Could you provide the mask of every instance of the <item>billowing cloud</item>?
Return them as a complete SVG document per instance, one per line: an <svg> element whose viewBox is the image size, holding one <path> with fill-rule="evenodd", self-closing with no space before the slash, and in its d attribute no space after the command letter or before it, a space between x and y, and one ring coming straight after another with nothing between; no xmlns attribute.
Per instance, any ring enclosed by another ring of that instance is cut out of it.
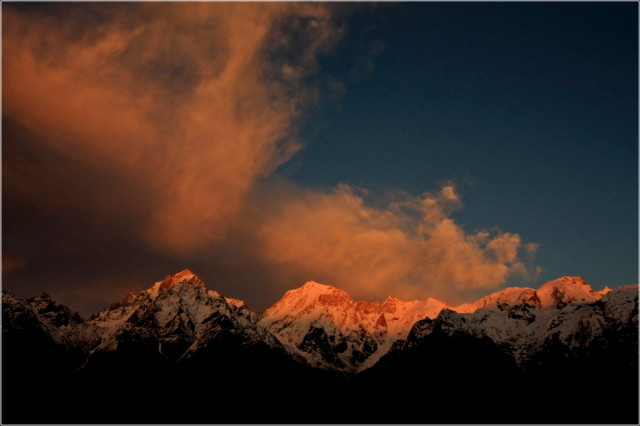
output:
<svg viewBox="0 0 640 426"><path fill-rule="evenodd" d="M301 147L292 131L302 108L314 95L301 80L315 70L317 54L330 48L339 35L326 5L298 4L195 3L189 4L105 4L15 5L5 8L3 31L3 104L5 117L40 135L41 141L63 156L70 157L137 188L138 194L134 203L112 199L111 215L121 215L122 210L147 211L140 231L152 245L171 253L188 254L223 238L229 223L243 208L246 194L256 180L268 175Z"/></svg>
<svg viewBox="0 0 640 426"><path fill-rule="evenodd" d="M4 286L25 296L46 290L88 313L131 290L142 289L165 275L189 267L201 274L208 285L230 296L245 299L258 309L268 306L286 290L312 279L344 288L357 298L380 299L390 294L403 298L438 296L452 303L476 291L498 287L511 277L528 275L528 268L519 255L524 249L528 260L538 247L533 244L523 246L519 235L502 232L466 232L451 216L462 204L453 184L419 197L398 193L385 203L370 204L366 191L343 184L333 191L309 190L274 178L274 171L302 147L296 133L304 114L327 86L334 95L346 92L343 83L329 77L314 84L319 55L331 49L344 32L340 16L352 6L306 3L59 3L45 4L13 3L3 7L3 226Z"/></svg>
<svg viewBox="0 0 640 426"><path fill-rule="evenodd" d="M370 207L356 188L343 185L331 192L303 191L295 196L282 200L259 231L264 256L286 268L298 268L318 280L322 280L344 289L357 298L380 300L391 294L397 297L411 298L440 297L452 303L463 300L480 291L498 287L506 282L508 278L529 278L529 270L518 255L519 250L531 250L531 246L522 247L520 235L504 232L490 233L482 231L468 233L451 217L451 213L461 206L461 200L453 185L444 185L438 192L428 193L420 197L405 196L382 207Z"/></svg>

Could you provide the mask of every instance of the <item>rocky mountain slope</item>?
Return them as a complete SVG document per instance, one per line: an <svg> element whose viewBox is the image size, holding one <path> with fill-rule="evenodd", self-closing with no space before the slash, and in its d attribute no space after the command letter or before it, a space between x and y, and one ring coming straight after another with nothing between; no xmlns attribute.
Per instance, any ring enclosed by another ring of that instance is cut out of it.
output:
<svg viewBox="0 0 640 426"><path fill-rule="evenodd" d="M475 302L452 307L442 301L431 298L406 302L390 296L384 303L355 301L345 291L313 281L288 292L274 305L262 313L251 311L243 301L224 297L214 290L209 290L198 276L188 269L158 282L138 294L130 293L121 301L83 321L66 307L57 304L46 295L25 300L19 299L7 293L3 295L3 313L7 327L18 327L21 322L31 323L56 344L86 352L88 361L102 353L121 350L131 342L153 346L161 357L171 361L184 360L219 336L232 335L238 337L244 345L261 344L279 351L287 350L296 360L302 360L313 367L355 373L371 367L395 345L409 345L412 340L429 333L435 318L445 327L489 338L496 344L508 346L518 362L532 355L551 334L558 332L563 340L570 339L587 320L593 330L601 330L605 326L602 318L593 315L585 316L590 306L611 291L607 288L597 293L580 277L565 277L546 283L536 290L529 288L510 287L484 297ZM404 341L411 332L412 339Z"/></svg>
<svg viewBox="0 0 640 426"><path fill-rule="evenodd" d="M412 328L406 340L400 341L393 348L394 352L411 350L435 332L453 335L464 334L477 339L488 339L511 354L518 365L526 365L553 340L571 350L583 350L602 337L605 332L621 328L636 329L638 325L638 314L637 310L638 286L623 286L606 292L596 293L582 279L565 277L545 284L537 291L508 289L512 297L506 298L496 294L482 300L492 300L472 313L461 313L446 309L437 318L418 321Z"/></svg>
<svg viewBox="0 0 640 426"><path fill-rule="evenodd" d="M65 423L120 422L182 423L204 418L211 422L256 422L268 402L255 387L257 383L269 383L273 392L295 400L296 395L288 395L305 382L313 381L320 387L329 373L317 373L287 352L275 336L257 323L258 315L247 308L245 304L208 289L197 275L186 269L136 294L131 293L122 301L84 321L75 313L44 296L23 300L3 292L3 385L12 391L3 393L3 422L48 423L52 421ZM253 406L254 410L233 411L238 404L239 394L244 403ZM211 398L225 410L210 411Z"/></svg>
<svg viewBox="0 0 640 426"><path fill-rule="evenodd" d="M547 393L572 403L547 409L558 416L556 421L588 420L575 406L580 402L576 395L584 388L608 404L622 403L625 408L618 417L604 414L602 420L637 420L638 286L628 286L596 292L580 277L565 277L546 283L537 289L509 287L470 303L453 307L433 298L407 302L389 296L384 303L356 302L343 290L312 282L287 292L277 303L262 313L251 311L243 301L226 297L208 288L194 272L184 270L93 315L86 321L45 294L24 300L3 291L3 366L5 385L13 391L5 394L4 407L14 407L9 420L47 422L73 395L74 405L86 408L65 411L55 419L64 422L90 422L96 412L104 413L99 421L119 423L119 416L108 407L115 405L127 406L128 422L256 422L268 415L268 420L303 422L306 403L335 395L352 421L397 423L409 419L420 422L520 422L520 407L523 396L544 406ZM442 410L431 410L428 420L415 408L425 404L437 408L450 407L462 389L478 389L464 399L469 408L447 416ZM360 409L376 397L405 415L399 420L392 411L362 413ZM144 408L156 404L159 390L180 389L163 412ZM309 421L337 421L326 410ZM212 397L226 410L212 412L206 408ZM501 412L485 411L496 397L501 401ZM536 422L549 421L530 413L521 419ZM33 400L48 409L28 410ZM291 409L271 412L286 400ZM179 407L185 404L193 408L187 418Z"/></svg>
<svg viewBox="0 0 640 426"><path fill-rule="evenodd" d="M426 318L433 320L444 310L461 314L472 314L468 320L478 324L476 334L485 335L497 344L510 343L518 359L539 346L537 341L545 339L549 323L562 321L568 330L573 330L580 314L574 314L578 306L595 302L608 292L608 287L597 293L580 277L564 277L544 284L536 290L529 288L510 287L482 298L475 302L452 307L441 301L431 298L406 302L390 296L384 303L355 302L345 291L310 281L300 288L287 292L280 301L265 311L259 323L273 333L291 353L299 354L312 366L350 372L359 372L374 365L391 347L395 342L404 341L415 323ZM452 327L473 327L469 321ZM573 308L563 311L567 305Z"/></svg>
<svg viewBox="0 0 640 426"><path fill-rule="evenodd" d="M411 377L412 383L425 385L419 395L402 387L395 388L390 405L417 406L427 400L436 406L450 407L452 397L466 408L456 414L457 421L463 423L487 422L492 423L621 423L638 422L638 286L623 286L610 291L595 293L582 279L566 277L546 284L534 292L529 289L508 289L476 303L483 306L472 313L461 313L445 309L434 319L427 318L416 323L405 340L396 342L390 351L375 365L357 377L356 392L374 386L387 386L397 382L397 377ZM435 413L431 421L439 423L448 421L450 415Z"/></svg>
<svg viewBox="0 0 640 426"><path fill-rule="evenodd" d="M395 349L409 347L431 333L435 327L457 333L464 333L479 338L487 338L497 345L507 349L519 365L525 363L544 347L545 343L554 335L564 344L574 347L582 345L601 334L612 320L597 308L600 300L609 302L605 304L610 310L613 305L625 312L625 321L632 321L628 318L633 315L633 303L624 302L620 295L625 294L633 300L633 294L637 292L637 286L619 288L612 292L608 287L597 293L580 277L564 277L547 283L536 290L528 288L508 288L485 297L469 305L463 305L444 312L434 320L427 319L417 322L413 327L407 340L399 343ZM633 320L637 326L637 311ZM613 298L616 302L610 303Z"/></svg>
<svg viewBox="0 0 640 426"><path fill-rule="evenodd" d="M131 341L146 342L150 345L157 345L157 352L168 360L175 361L186 359L196 351L205 347L216 339L229 335L233 335L242 341L244 345L262 344L282 351L282 346L272 334L256 323L257 316L238 301L225 298L216 291L208 290L200 278L187 269L177 274L155 284L150 288L137 294L130 293L124 301L94 315L85 323L88 333L93 333L98 344L91 350L90 355L101 352L117 351L120 347Z"/></svg>
<svg viewBox="0 0 640 426"><path fill-rule="evenodd" d="M390 296L384 303L355 302L346 292L336 288L314 282L307 282L303 287L287 292L277 303L264 312L259 323L273 333L285 346L290 352L301 355L311 366L339 370L349 372L357 372L374 364L391 346L394 341L404 339L415 322L426 317L435 318L442 309L449 307L443 302L431 298L421 301L405 302Z"/></svg>

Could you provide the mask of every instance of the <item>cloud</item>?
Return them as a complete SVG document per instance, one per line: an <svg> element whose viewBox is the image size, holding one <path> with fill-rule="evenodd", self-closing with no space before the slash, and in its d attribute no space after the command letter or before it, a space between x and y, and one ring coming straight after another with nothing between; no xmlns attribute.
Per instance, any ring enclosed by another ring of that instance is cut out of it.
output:
<svg viewBox="0 0 640 426"><path fill-rule="evenodd" d="M440 297L452 303L474 292L500 286L510 278L531 274L520 252L530 261L538 246L522 243L519 235L498 231L466 232L451 216L463 203L453 183L419 197L397 192L382 200L364 190L343 184L331 191L311 190L278 180L273 171L294 156L303 143L295 136L304 115L327 87L335 97L347 91L343 84L332 78L313 80L319 69L318 56L330 50L346 31L340 17L356 6L307 3L54 3L50 4L14 3L3 6L3 238L5 286L26 296L46 290L88 313L132 290L147 288L153 281L190 266L211 286L230 296L245 299L258 310L268 306L285 291L311 279L344 288L357 298L381 299L390 294L400 297ZM382 44L373 44L369 59L382 51Z"/></svg>
<svg viewBox="0 0 640 426"><path fill-rule="evenodd" d="M2 263L2 273L5 274L22 268L28 265L29 261L28 257L24 255L17 255L13 256L3 256Z"/></svg>
<svg viewBox="0 0 640 426"><path fill-rule="evenodd" d="M114 185L124 181L138 190L137 198L124 203L115 195L110 213L117 216L132 210L148 212L135 231L143 235L151 246L168 253L188 255L213 242L222 241L230 223L244 207L246 194L256 181L272 173L276 167L289 159L301 146L294 133L296 121L302 109L314 96L302 79L316 71L316 55L330 48L340 34L327 5L299 4L198 3L186 4L112 4L9 5L3 13L3 105L5 117L32 131L57 154L74 159L114 179Z"/></svg>
<svg viewBox="0 0 640 426"><path fill-rule="evenodd" d="M528 250L530 246L522 247L520 235L502 232L492 234L482 231L468 233L451 217L451 213L461 206L461 200L453 185L444 185L439 191L425 194L421 197L405 195L383 207L370 207L358 188L342 185L331 192L303 191L293 196L281 198L259 230L263 256L285 268L297 269L306 273L309 278L332 284L344 289L357 298L380 300L391 294L397 297L412 298L438 297L454 303L482 291L499 287L510 278L518 277L529 280L531 272L517 254L521 249Z"/></svg>

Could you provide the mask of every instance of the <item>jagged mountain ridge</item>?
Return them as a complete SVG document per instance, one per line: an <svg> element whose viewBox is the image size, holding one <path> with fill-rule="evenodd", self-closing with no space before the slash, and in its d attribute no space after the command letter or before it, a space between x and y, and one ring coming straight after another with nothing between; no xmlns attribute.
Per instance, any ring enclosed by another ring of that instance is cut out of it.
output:
<svg viewBox="0 0 640 426"><path fill-rule="evenodd" d="M359 372L374 365L395 343L404 340L418 321L425 319L435 319L443 310L471 315L479 310L502 311L507 308L526 311L529 316L539 318L539 324L546 324L567 305L573 306L597 301L611 289L605 288L597 293L580 277L563 277L545 284L536 290L529 288L510 287L484 297L475 302L452 307L442 301L431 298L406 302L389 296L384 303L355 302L345 291L310 281L300 288L287 292L280 301L264 312L260 323L276 335L290 352L302 355L312 366L337 369L348 372ZM495 332L491 335L496 343L501 343L500 334L511 333L510 329L501 330L499 314L495 319ZM526 350L526 344L513 343L516 351ZM507 317L504 324L511 324Z"/></svg>
<svg viewBox="0 0 640 426"><path fill-rule="evenodd" d="M83 339L83 319L75 312L71 311L68 307L58 304L52 300L50 295L44 292L39 296L32 297L24 300L16 297L9 293L3 291L3 332L19 331L29 327L37 333L41 333L56 344L74 346L79 345Z"/></svg>
<svg viewBox="0 0 640 426"><path fill-rule="evenodd" d="M259 323L276 335L290 352L299 354L315 367L332 368L350 372L356 372L371 365L388 350L394 341L405 338L413 324L417 321L426 317L435 318L443 308L449 307L444 302L431 298L421 301L404 302L391 296L383 303L362 301L356 302L344 291L331 286L321 284L311 281L297 289L288 291L278 302L264 312Z"/></svg>
<svg viewBox="0 0 640 426"><path fill-rule="evenodd" d="M288 291L279 301L262 313L251 311L244 301L224 297L215 290L209 290L197 275L187 269L153 285L137 294L129 293L123 301L95 314L84 323L67 308L42 308L54 304L50 299L34 298L22 302L7 293L3 298L6 305L20 305L23 312L31 305L31 315L38 317L43 331L49 334L56 343L87 350L89 359L96 354L117 350L124 340L145 341L156 344L158 353L172 362L185 359L220 334L239 335L246 344L264 344L278 351L286 350L298 361L304 360L309 366L355 373L371 367L396 344L405 340L410 333L421 333L413 326L425 319L434 320L444 309L447 319L454 313L470 317L464 326L468 328L474 323L482 325L473 333L489 337L497 344L508 344L518 360L540 347L549 324L574 318L576 309L563 312L564 307L593 303L609 292L608 287L597 293L580 277L564 277L544 284L538 289L510 287L484 297L475 302L452 307L442 301L431 298L406 302L390 296L384 303L355 301L344 290L310 281L297 289ZM49 311L62 309L64 320L53 321Z"/></svg>
<svg viewBox="0 0 640 426"><path fill-rule="evenodd" d="M251 311L244 301L223 296L215 290L209 290L198 276L187 269L154 284L149 288L138 293L129 292L123 300L83 321L66 307L55 305L66 314L64 321L54 321L41 304L56 304L46 296L46 303L37 297L23 301L7 293L2 296L7 314L14 305L17 312L28 312L38 323L40 328L58 344L84 348L89 361L100 353L115 351L127 340L156 342L158 353L172 361L183 360L219 333L229 333L244 336L246 342L260 342L279 350L287 349L296 360L305 361L315 367L354 372L368 360L375 359L386 352L394 341L405 337L414 323L426 316L435 317L442 308L449 307L445 303L431 298L422 301L404 302L391 296L383 303L354 302L345 291L311 281L298 289L287 292L281 300L263 313ZM325 347L320 346L318 335L332 338ZM19 322L9 314L9 324ZM349 352L351 359L342 356L342 352Z"/></svg>
<svg viewBox="0 0 640 426"><path fill-rule="evenodd" d="M6 391L3 404L9 414L6 421L81 423L102 422L185 423L336 422L333 410L323 410L307 418L309 402L330 399L342 405L344 422L391 423L462 423L581 422L593 421L634 423L637 419L637 382L638 286L595 292L579 277L565 277L545 284L538 289L507 288L467 305L452 307L434 299L406 302L390 297L383 303L355 302L344 291L312 282L289 292L265 313L252 312L244 302L207 289L201 279L187 269L125 299L85 321L46 295L24 300L3 292L3 357ZM580 411L579 395L586 389L609 406L624 405L613 413ZM385 410L364 410L372 400L384 399ZM554 401L570 400L572 404L549 405L546 395L552 390ZM523 410L522 401L526 401L545 410ZM457 410L463 388L466 410ZM362 350L368 341L379 345L368 352ZM486 409L500 400L500 410ZM380 342L391 348L384 354ZM225 409L210 409L212 403ZM34 402L40 409L31 411Z"/></svg>
<svg viewBox="0 0 640 426"><path fill-rule="evenodd" d="M283 350L282 345L271 333L257 324L257 314L248 310L245 304L233 299L226 298L216 291L207 289L203 281L188 269L155 284L151 287L137 294L130 293L121 303L113 305L108 309L95 314L84 324L98 336L99 344L90 352L90 356L98 352L107 352L117 350L123 339L139 339L157 342L159 353L172 361L176 361L188 358L196 351L222 335L233 335L241 339L245 345L264 344L277 350Z"/></svg>
<svg viewBox="0 0 640 426"><path fill-rule="evenodd" d="M540 297L536 298L530 294L525 297L517 297L518 303L508 304L489 304L471 313L462 313L451 310L445 310L435 319L425 318L414 325L406 340L396 343L394 351L410 350L436 331L449 335L464 334L477 339L487 338L507 351L520 366L525 365L553 339L557 339L569 349L577 349L586 347L592 342L602 336L606 330L618 327L638 327L637 300L638 286L624 286L601 293L593 292L583 280L576 281L583 289L577 289L566 285L571 279L564 278L551 282L565 287L543 285ZM556 297L545 297L555 293ZM549 292L549 286L556 289Z"/></svg>
<svg viewBox="0 0 640 426"><path fill-rule="evenodd" d="M319 385L333 376L317 374L286 351L275 336L257 324L256 314L248 310L245 305L206 288L201 278L186 269L137 294L129 293L125 299L83 321L65 307L36 298L23 300L3 292L3 386L12 391L3 393L3 422L58 423L177 423L194 421L255 423L270 404L255 385L269 383L273 392L295 400L298 396L289 394L305 382L314 381ZM255 410L236 410L239 396ZM210 411L212 401L228 409Z"/></svg>
<svg viewBox="0 0 640 426"><path fill-rule="evenodd" d="M416 323L405 340L396 342L389 352L376 364L356 377L356 391L396 382L398 377L411 377L413 383L428 383L437 385L419 394L397 386L389 405L416 406L428 399L436 406L447 406L449 399L464 396L464 410L456 414L456 423L638 423L638 285L618 287L601 295L593 295L585 288L575 300L564 303L577 295L571 289L551 288L552 304L545 308L544 298L518 297L521 303L488 305L470 314L444 310L434 319L426 318ZM595 301L580 300L584 294L599 299Z"/></svg>

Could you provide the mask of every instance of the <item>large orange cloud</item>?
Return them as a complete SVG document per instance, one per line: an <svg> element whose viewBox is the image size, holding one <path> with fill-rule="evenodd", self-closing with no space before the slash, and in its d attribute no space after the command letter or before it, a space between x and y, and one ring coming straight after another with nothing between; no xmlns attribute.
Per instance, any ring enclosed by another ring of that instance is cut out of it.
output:
<svg viewBox="0 0 640 426"><path fill-rule="evenodd" d="M170 262L209 265L230 288L238 282L238 269L250 272L251 288L237 298L269 289L269 298L311 279L344 288L357 298L381 299L390 294L404 298L441 297L453 304L479 291L500 286L510 278L530 274L519 253L533 254L536 245L522 245L520 235L508 233L466 232L450 215L462 204L454 185L444 185L439 191L419 197L400 195L383 207L369 205L359 190L345 184L327 192L265 182L278 166L290 159L302 146L295 133L302 114L319 96L306 77L318 71L317 56L333 47L343 31L336 16L344 9L326 4L299 3L79 4L68 3L49 5L12 4L3 8L3 120L13 123L9 153L14 162L3 169L4 192L27 202L19 208L41 210L56 232L47 229L33 246L44 245L38 257L54 264L93 261L87 278L73 280L85 293L96 293L103 287L102 274L123 292L131 290L132 274L145 261L154 267ZM23 265L6 258L9 270L39 269L37 261ZM15 241L25 239L16 231Z"/></svg>
<svg viewBox="0 0 640 426"><path fill-rule="evenodd" d="M332 192L303 191L295 196L281 199L277 207L259 231L264 256L286 268L298 268L316 279L325 281L344 289L357 298L382 300L388 295L404 298L440 297L454 304L478 292L498 287L511 278L529 279L532 272L518 255L520 248L531 251L531 247L522 247L520 235L500 231L492 235L483 231L468 233L452 219L451 212L460 206L460 199L453 185L445 185L438 192L428 193L421 197L405 196L403 200L378 208L367 205L357 190L342 184Z"/></svg>
<svg viewBox="0 0 640 426"><path fill-rule="evenodd" d="M300 145L292 132L297 116L312 96L301 83L304 76L314 71L316 54L330 48L339 34L326 5L298 4L194 3L190 4L64 5L65 20L17 8L5 8L3 42L4 116L38 133L58 151L109 173L125 176L141 188L140 200L150 215L142 232L152 244L171 253L188 254L224 237L228 225L243 207L246 193L256 180L268 175L297 151ZM294 31L283 31L285 24ZM300 38L308 42L298 46Z"/></svg>

